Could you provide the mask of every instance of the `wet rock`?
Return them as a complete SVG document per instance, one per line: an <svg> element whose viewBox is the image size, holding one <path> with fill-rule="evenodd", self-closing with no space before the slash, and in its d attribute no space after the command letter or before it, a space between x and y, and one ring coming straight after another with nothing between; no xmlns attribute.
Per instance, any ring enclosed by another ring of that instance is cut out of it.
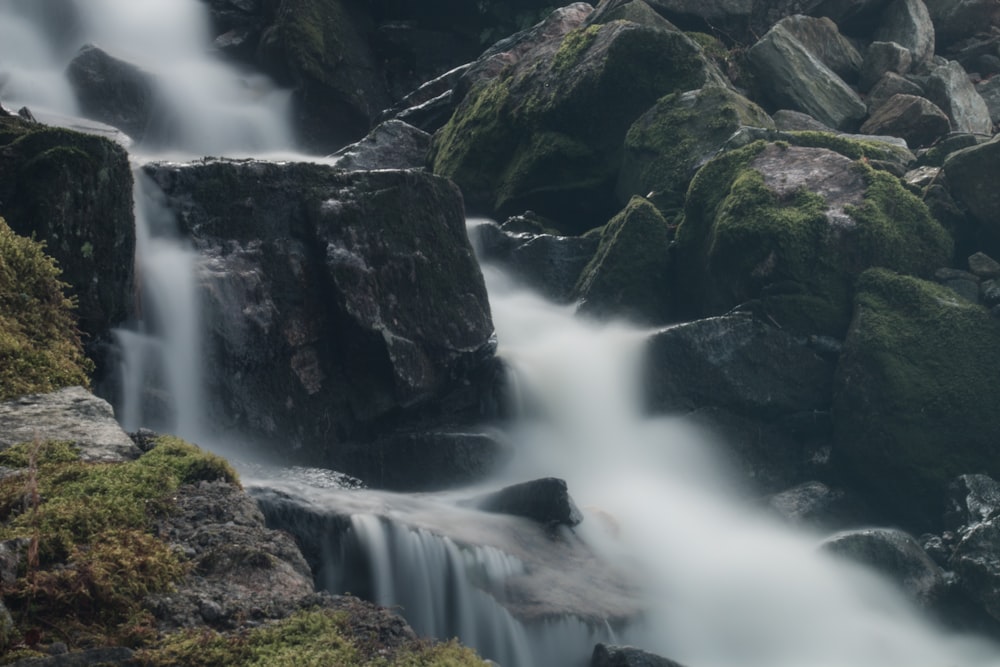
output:
<svg viewBox="0 0 1000 667"><path fill-rule="evenodd" d="M989 616L996 620L1000 620L1000 560L997 556L1000 552L1000 523L997 518L973 524L960 533L959 540L949 561L950 568L958 575L960 588L972 599L979 603Z"/></svg>
<svg viewBox="0 0 1000 667"><path fill-rule="evenodd" d="M515 230L510 223L515 217L501 226L491 221L470 228L470 236L478 247L483 260L492 263L496 263L547 298L557 302L567 302L571 300L573 291L581 273L596 252L599 240L592 236L562 236L554 234Z"/></svg>
<svg viewBox="0 0 1000 667"><path fill-rule="evenodd" d="M921 86L893 72L886 72L869 91L867 99L869 111L873 111L877 109L893 96L899 94L918 96L923 96L924 92Z"/></svg>
<svg viewBox="0 0 1000 667"><path fill-rule="evenodd" d="M149 126L156 99L156 92L153 77L131 63L118 59L92 44L83 46L67 68L67 77L75 92L82 114L120 129L138 142L142 141Z"/></svg>
<svg viewBox="0 0 1000 667"><path fill-rule="evenodd" d="M445 180L418 171L347 172L319 164L210 160L191 164L151 164L144 171L162 188L166 204L177 216L202 258L200 278L210 317L206 377L211 379L210 394L221 398L210 407L215 422L266 438L280 432L304 460L337 468L335 443L373 440L372 424L392 413L399 427L426 411L442 421L478 417L495 379L491 320L483 280L468 243L460 194Z"/></svg>
<svg viewBox="0 0 1000 667"><path fill-rule="evenodd" d="M905 74L909 71L913 61L909 49L894 42L875 41L871 43L866 51L860 77L859 88L863 91L868 91L888 73L892 73L900 75ZM873 106L869 102L869 107Z"/></svg>
<svg viewBox="0 0 1000 667"><path fill-rule="evenodd" d="M875 528L842 532L827 539L821 544L821 549L864 565L871 567L895 583L912 598L925 607L931 606L944 595L946 584L941 568L933 562L916 540L906 532L893 529Z"/></svg>
<svg viewBox="0 0 1000 667"><path fill-rule="evenodd" d="M775 108L789 108L805 112L831 127L841 130L855 129L867 112L864 104L858 95L787 28L778 23L747 52L748 64L756 75L763 94Z"/></svg>
<svg viewBox="0 0 1000 667"><path fill-rule="evenodd" d="M855 484L892 520L922 530L933 526L943 504L945 488L951 480L969 470L1000 471L1000 460L991 444L998 436L997 424L989 416L989 407L1000 399L991 371L1000 343L1000 323L983 307L966 301L942 286L875 268L860 276L853 320L838 367L833 403L837 442L835 451Z"/></svg>
<svg viewBox="0 0 1000 667"><path fill-rule="evenodd" d="M631 646L622 646L603 644L596 644L589 667L683 667L679 663Z"/></svg>
<svg viewBox="0 0 1000 667"><path fill-rule="evenodd" d="M602 230L599 245L593 257L581 273L573 295L580 303L580 312L599 317L621 317L647 324L662 324L670 319L669 307L670 257L668 252L671 234L667 222L649 201L636 195L625 209L613 218Z"/></svg>
<svg viewBox="0 0 1000 667"><path fill-rule="evenodd" d="M426 164L427 155L430 145L430 134L400 120L389 120L378 125L363 139L332 154L337 160L336 167L354 171L381 169L422 169Z"/></svg>
<svg viewBox="0 0 1000 667"><path fill-rule="evenodd" d="M958 62L951 61L933 69L927 83L927 97L949 115L952 122L952 129L957 132L991 135L993 126L988 107L971 82L966 72Z"/></svg>
<svg viewBox="0 0 1000 667"><path fill-rule="evenodd" d="M1000 514L1000 484L988 475L975 474L971 475L961 475L949 484L947 490L947 508L945 514L945 527L954 531L988 521Z"/></svg>
<svg viewBox="0 0 1000 667"><path fill-rule="evenodd" d="M573 527L582 522L583 517L569 494L565 480L554 478L543 478L506 487L476 500L474 505L483 511L527 518L547 526L563 525Z"/></svg>
<svg viewBox="0 0 1000 667"><path fill-rule="evenodd" d="M825 529L842 528L857 520L862 514L860 503L851 498L844 489L832 488L819 481L810 481L768 496L765 500L767 507L786 521L794 525Z"/></svg>
<svg viewBox="0 0 1000 667"><path fill-rule="evenodd" d="M672 326L650 337L645 385L651 408L656 412L667 413L706 407L724 407L739 414L769 417L825 409L829 406L833 365L819 356L802 341L747 314L739 313Z"/></svg>
<svg viewBox="0 0 1000 667"><path fill-rule="evenodd" d="M910 50L913 68L919 68L930 60L935 51L935 32L931 17L923 0L893 0L886 8L882 15L879 28L875 35L876 41L894 42Z"/></svg>
<svg viewBox="0 0 1000 667"><path fill-rule="evenodd" d="M909 146L916 147L929 145L948 133L951 125L948 117L942 110L925 98L911 95L896 94L887 100L873 112L871 116L861 127L861 131L876 134L886 134L900 137L906 140Z"/></svg>
<svg viewBox="0 0 1000 667"><path fill-rule="evenodd" d="M78 447L84 461L125 461L137 458L141 453L115 419L112 406L81 387L69 387L52 393L25 396L16 400L0 403L0 447L4 448L21 443L42 442L53 440L70 441Z"/></svg>

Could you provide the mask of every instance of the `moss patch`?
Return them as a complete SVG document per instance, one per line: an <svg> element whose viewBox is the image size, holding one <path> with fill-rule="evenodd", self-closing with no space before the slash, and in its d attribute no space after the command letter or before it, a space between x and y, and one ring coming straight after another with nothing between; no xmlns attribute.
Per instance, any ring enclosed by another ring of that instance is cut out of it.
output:
<svg viewBox="0 0 1000 667"><path fill-rule="evenodd" d="M59 280L60 272L53 259L44 254L44 244L16 235L0 217L0 401L29 393L43 393L67 386L89 384L88 374L93 368L92 362L85 358L74 314L75 303L63 293L68 286Z"/></svg>
<svg viewBox="0 0 1000 667"><path fill-rule="evenodd" d="M227 636L208 631L183 632L170 637L157 648L143 652L142 662L151 667L182 665L190 667L214 667L218 665L240 665L248 667L326 667L332 665L343 667L449 667L481 666L485 664L474 652L453 642L438 644L412 642L388 655L377 653L377 646L369 644L353 631L347 613L325 609L302 611L284 620L239 634Z"/></svg>

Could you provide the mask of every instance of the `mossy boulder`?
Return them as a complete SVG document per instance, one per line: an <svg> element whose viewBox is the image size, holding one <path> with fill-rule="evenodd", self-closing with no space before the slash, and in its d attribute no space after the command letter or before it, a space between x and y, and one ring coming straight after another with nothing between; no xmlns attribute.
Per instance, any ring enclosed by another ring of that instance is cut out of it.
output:
<svg viewBox="0 0 1000 667"><path fill-rule="evenodd" d="M107 139L24 121L17 117L0 117L0 213L17 234L34 237L46 243L46 253L55 258L62 270L62 279L71 286L70 292L78 301L79 327L86 337L84 342L96 357L97 345L108 337L110 330L128 317L132 304L133 266L135 242L132 206L132 175L127 153L122 147Z"/></svg>
<svg viewBox="0 0 1000 667"><path fill-rule="evenodd" d="M60 271L53 259L45 254L43 244L15 234L0 216L0 401L31 393L42 393L73 385L86 385L93 365L84 355L74 311L74 303L65 293L66 284L60 280Z"/></svg>
<svg viewBox="0 0 1000 667"><path fill-rule="evenodd" d="M665 96L633 123L625 138L625 148L616 190L619 200L624 204L634 195L647 196L664 212L677 211L682 208L688 186L698 168L711 159L741 125L774 129L774 122L761 108L735 91L719 85L711 85L697 90L675 93Z"/></svg>
<svg viewBox="0 0 1000 667"><path fill-rule="evenodd" d="M618 208L614 196L624 137L631 123L660 97L673 91L701 88L708 80L710 68L697 45L682 33L623 21L577 28L564 37L556 50L551 44L543 45L495 78L470 91L449 122L433 139L431 161L434 172L452 179L462 190L470 209L500 218L531 209L558 222L565 231L578 232L603 224Z"/></svg>
<svg viewBox="0 0 1000 667"><path fill-rule="evenodd" d="M836 434L835 453L848 473L888 515L884 517L921 529L941 515L946 485L959 474L984 473L995 476L1000 472L1000 453L996 446L1000 431L994 412L1000 397L995 371L1000 365L1000 323L982 307L965 301L940 285L876 268L862 274L858 281L855 311L835 380L834 411Z"/></svg>
<svg viewBox="0 0 1000 667"><path fill-rule="evenodd" d="M676 232L675 259L680 314L690 317L720 314L740 304L750 304L767 319L795 332L843 336L850 319L854 279L865 269L878 265L914 275L928 275L935 269L950 263L953 242L945 230L932 219L924 203L907 191L898 178L831 150L757 142L712 160L700 170L691 185L682 222Z"/></svg>
<svg viewBox="0 0 1000 667"><path fill-rule="evenodd" d="M617 316L648 324L662 324L669 320L670 266L669 246L672 233L667 222L649 201L637 196L602 229L600 244L594 256L584 269L576 285L575 296L580 302L580 311L602 317Z"/></svg>

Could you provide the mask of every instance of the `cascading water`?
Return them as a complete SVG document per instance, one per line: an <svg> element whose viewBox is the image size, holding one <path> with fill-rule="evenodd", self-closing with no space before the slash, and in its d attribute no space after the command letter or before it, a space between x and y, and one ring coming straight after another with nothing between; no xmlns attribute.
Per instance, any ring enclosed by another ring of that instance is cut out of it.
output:
<svg viewBox="0 0 1000 667"><path fill-rule="evenodd" d="M593 641L617 638L662 653L693 667L910 667L917 665L1000 665L1000 650L986 642L946 635L921 617L900 594L873 574L817 553L813 536L792 533L744 510L730 491L724 465L699 432L679 420L649 419L640 414L637 377L645 333L623 326L589 324L527 292L487 266L492 304L502 355L515 371L525 410L507 433L518 445L518 457L502 482L551 475L566 478L578 503L590 508L575 537L632 575L639 621L623 629L570 618L522 624L502 605L512 583L543 566L529 559L544 548L519 547L516 520L485 516L456 505L462 494L392 501L374 492L312 491L349 509L350 523L341 539L342 552L328 554L329 585L340 589L350 554L363 556L372 596L384 604L401 605L414 626L429 634L457 635L509 667L575 665L585 660ZM0 95L6 104L71 115L79 112L63 71L80 45L91 42L147 70L155 82L159 106L136 152L192 156L257 154L294 149L286 116L289 96L256 75L240 73L206 55L207 13L199 0L75 0L71 25L41 25L49 17L36 0L0 1ZM129 429L143 424L177 432L202 443L200 362L199 259L182 241L170 214L157 205L155 188L137 172L137 266L141 274L143 325L120 333L126 368L126 401L118 411ZM607 603L610 596L567 562L551 569L538 589L578 607ZM445 536L445 524L478 527L480 532L463 545ZM147 399L152 387L163 392L159 410ZM420 512L399 509L419 500Z"/></svg>

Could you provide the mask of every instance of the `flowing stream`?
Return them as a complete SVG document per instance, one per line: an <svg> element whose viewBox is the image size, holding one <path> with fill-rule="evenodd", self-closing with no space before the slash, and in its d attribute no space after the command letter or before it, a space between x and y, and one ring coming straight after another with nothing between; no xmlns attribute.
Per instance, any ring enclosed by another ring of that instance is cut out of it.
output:
<svg viewBox="0 0 1000 667"><path fill-rule="evenodd" d="M399 605L419 632L446 637L456 635L507 667L583 665L595 641L630 642L695 667L975 667L1000 664L1000 651L991 643L943 632L926 619L891 585L866 570L818 553L818 536L794 532L748 510L733 492L726 465L701 432L679 419L652 419L642 414L638 380L647 333L622 324L597 324L576 318L570 308L549 304L491 266L485 273L502 356L513 370L521 415L508 426L506 435L517 447L516 459L492 487L548 475L564 478L586 517L573 538L630 576L637 621L626 623L569 617L522 623L504 607L509 584L531 570L549 569L542 592L579 607L591 593L594 605L612 606L602 588L570 567L542 563L545 549L517 544L517 521L463 508L461 493L409 497L366 491L307 489L311 502L348 507L350 520L329 549L320 579L335 590L366 580L365 593L382 604ZM136 165L154 157L246 156L296 152L287 118L289 95L256 74L239 71L210 56L207 11L199 0L81 0L59 3L36 0L0 0L0 99L9 109L27 105L41 119L80 113L62 71L81 44L93 42L154 75L160 104L142 143L132 150ZM123 354L124 401L116 408L125 427L170 430L210 447L214 440L203 424L199 263L151 186L136 172L137 263L142 289L142 319L118 334ZM445 536L444 525L469 537L465 543Z"/></svg>

